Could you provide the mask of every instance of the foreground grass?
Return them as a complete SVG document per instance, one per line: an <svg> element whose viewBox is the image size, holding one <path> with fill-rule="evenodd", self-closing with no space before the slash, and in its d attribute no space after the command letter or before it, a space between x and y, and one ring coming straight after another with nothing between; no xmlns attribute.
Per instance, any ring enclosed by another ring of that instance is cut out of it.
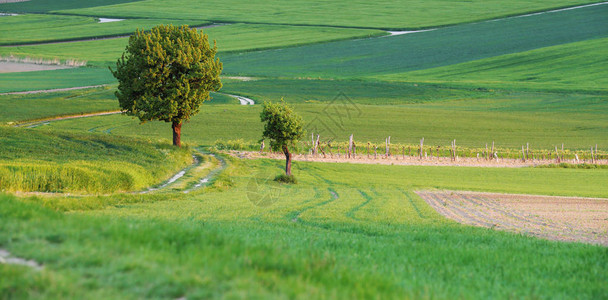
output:
<svg viewBox="0 0 608 300"><path fill-rule="evenodd" d="M561 7L593 2L595 1L566 0L532 1L514 0L507 3L499 0L458 2L438 0L430 1L387 1L389 0L377 1L372 5L364 1L352 1L342 0L329 3L322 1L284 1L260 3L253 3L241 0L220 1L216 0L200 3L192 3L186 0L163 1L159 0L112 5L61 11L70 14L133 17L197 18L204 16L210 20L225 22L322 25L346 27L389 28L414 28L444 26L450 24L464 23ZM447 5L451 9L445 9Z"/></svg>
<svg viewBox="0 0 608 300"><path fill-rule="evenodd" d="M87 135L56 132L48 133L28 129L0 127L0 190L7 191L32 192L110 193L120 191L130 191L139 190L160 183L191 162L192 158L189 149L176 149L167 144L147 142L137 140L99 135Z"/></svg>
<svg viewBox="0 0 608 300"><path fill-rule="evenodd" d="M13 265L0 269L1 274L12 279L0 289L1 295L34 295L44 298L62 297L73 298L101 295L118 295L125 298L222 298L229 297L298 298L479 298L602 298L607 296L605 269L608 265L605 248L580 244L552 242L496 231L459 225L442 218L412 192L412 188L470 188L497 191L608 196L598 182L608 178L605 170L525 169L505 171L500 169L375 166L297 163L293 169L300 180L297 185L285 186L261 180L252 190L251 181L281 172L281 161L259 160L233 163L227 172L234 185L220 190L213 188L191 195L168 195L163 199L146 196L110 197L100 209L66 214L50 210L46 206L68 210L87 207L78 201L57 199L15 199L9 196L0 196L0 245L16 255L42 262L46 268L38 274ZM254 206L250 192L279 195L266 206ZM96 198L82 198L81 202L103 202ZM573 181L572 185L561 184L563 177Z"/></svg>

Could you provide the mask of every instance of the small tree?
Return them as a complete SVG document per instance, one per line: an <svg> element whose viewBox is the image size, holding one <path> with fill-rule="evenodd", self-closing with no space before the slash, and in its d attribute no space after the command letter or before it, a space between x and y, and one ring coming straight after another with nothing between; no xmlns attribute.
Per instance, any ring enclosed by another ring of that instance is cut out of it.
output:
<svg viewBox="0 0 608 300"><path fill-rule="evenodd" d="M289 150L289 148L294 146L296 142L303 137L302 118L294 112L292 108L288 106L282 101L281 103L264 102L263 109L260 115L262 122L266 122L264 127L263 138L268 138L270 141L270 147L275 151L281 151L285 154L286 160L286 165L285 169L286 175L291 176L291 163L292 155Z"/></svg>
<svg viewBox="0 0 608 300"><path fill-rule="evenodd" d="M172 123L174 145L181 146L181 130L182 122L188 120L194 115L199 112L200 106L203 102L210 99L209 91L218 91L222 86L219 76L222 70L222 64L215 56L217 49L216 45L210 47L207 35L186 26L160 25L147 32L138 30L130 38L127 46L122 56L117 62L116 71L110 69L114 77L118 79L118 90L115 94L118 99L121 108L125 114L138 117L142 123L153 120L158 120Z"/></svg>

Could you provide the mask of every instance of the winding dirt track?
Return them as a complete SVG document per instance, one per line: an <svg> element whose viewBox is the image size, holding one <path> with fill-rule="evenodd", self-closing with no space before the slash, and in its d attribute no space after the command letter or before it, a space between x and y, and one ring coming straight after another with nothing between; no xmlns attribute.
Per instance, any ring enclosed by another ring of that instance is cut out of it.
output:
<svg viewBox="0 0 608 300"><path fill-rule="evenodd" d="M459 223L525 234L546 239L573 242L580 242L608 246L608 199L525 195L454 191L417 191L416 193L440 214Z"/></svg>

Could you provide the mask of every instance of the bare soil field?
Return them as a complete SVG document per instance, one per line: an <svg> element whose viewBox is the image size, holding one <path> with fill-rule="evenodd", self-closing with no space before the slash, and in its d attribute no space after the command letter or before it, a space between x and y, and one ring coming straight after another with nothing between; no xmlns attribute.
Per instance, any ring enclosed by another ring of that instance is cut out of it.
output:
<svg viewBox="0 0 608 300"><path fill-rule="evenodd" d="M529 167L553 164L557 163L556 160L528 160L524 162L520 159L513 159L501 158L489 160L481 158L458 157L454 162L448 157L423 157L421 160L418 156L398 155L392 155L388 157L381 155L359 155L353 158L348 158L343 154L339 155L335 154L329 155L306 155L294 154L292 158L296 161L309 161L335 163L379 164L392 165L412 165L435 166L485 167L510 168ZM259 158L286 159L282 153L276 153L252 151L230 151L229 154L240 158L254 159ZM565 160L561 162L574 164L581 163L591 163L588 161ZM604 165L608 164L608 160L596 160L594 164L599 164Z"/></svg>
<svg viewBox="0 0 608 300"><path fill-rule="evenodd" d="M53 70L62 69L73 68L70 66L62 65L58 65L38 64L30 63L12 62L0 61L0 73L28 72L35 71Z"/></svg>
<svg viewBox="0 0 608 300"><path fill-rule="evenodd" d="M608 199L544 196L488 193L455 191L416 191L417 194L442 215L459 223L525 234L546 239L573 242L580 242L608 246Z"/></svg>

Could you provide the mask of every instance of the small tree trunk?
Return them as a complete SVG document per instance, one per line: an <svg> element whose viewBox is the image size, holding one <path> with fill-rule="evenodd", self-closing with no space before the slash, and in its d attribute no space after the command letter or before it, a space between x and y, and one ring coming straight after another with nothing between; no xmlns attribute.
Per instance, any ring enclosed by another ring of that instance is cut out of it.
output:
<svg viewBox="0 0 608 300"><path fill-rule="evenodd" d="M287 147L288 146L283 146L283 151L285 155L286 159L286 170L285 168L286 174L287 176L291 176L291 161L292 155L289 151Z"/></svg>
<svg viewBox="0 0 608 300"><path fill-rule="evenodd" d="M173 145L179 147L181 147L181 129L182 123L180 122L174 122L172 123L173 135Z"/></svg>

